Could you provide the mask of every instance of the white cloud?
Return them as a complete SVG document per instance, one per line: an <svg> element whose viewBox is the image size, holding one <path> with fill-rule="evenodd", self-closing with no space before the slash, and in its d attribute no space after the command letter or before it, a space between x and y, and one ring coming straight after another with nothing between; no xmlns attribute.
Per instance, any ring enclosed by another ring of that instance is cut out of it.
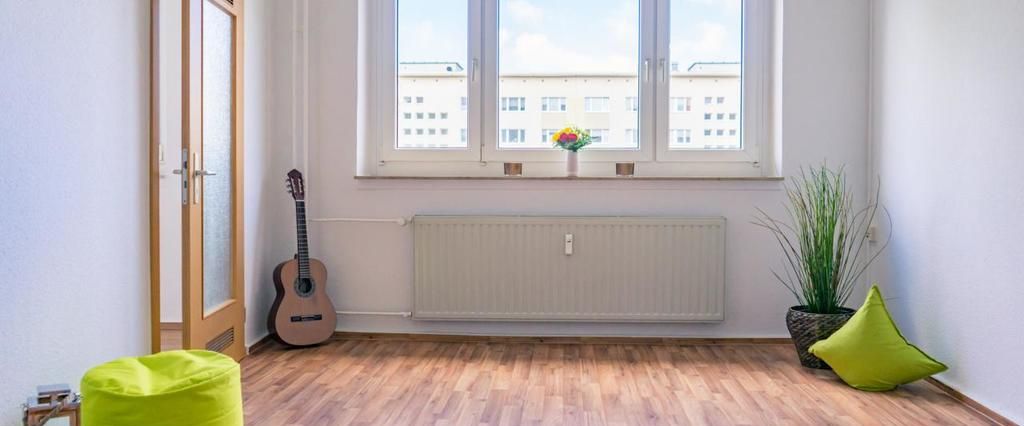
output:
<svg viewBox="0 0 1024 426"><path fill-rule="evenodd" d="M578 73L593 72L627 72L635 69L636 58L632 58L619 55L604 55L597 57L584 54L577 51L559 46L552 42L547 35L535 33L521 33L514 38L511 45L506 51L511 57L503 59L503 63L510 63L512 68L505 72L574 72Z"/></svg>
<svg viewBox="0 0 1024 426"><path fill-rule="evenodd" d="M728 45L729 35L727 28L723 25L715 23L703 22L697 26L697 37L674 42L671 47L671 56L673 60L696 61L718 61L735 60L735 52L731 52ZM684 68L690 64L679 64Z"/></svg>
<svg viewBox="0 0 1024 426"><path fill-rule="evenodd" d="M542 9L525 0L509 0L506 6L509 14L512 18L525 23L538 24L544 17L544 13Z"/></svg>
<svg viewBox="0 0 1024 426"><path fill-rule="evenodd" d="M691 3L719 7L731 14L741 12L742 0L689 0Z"/></svg>

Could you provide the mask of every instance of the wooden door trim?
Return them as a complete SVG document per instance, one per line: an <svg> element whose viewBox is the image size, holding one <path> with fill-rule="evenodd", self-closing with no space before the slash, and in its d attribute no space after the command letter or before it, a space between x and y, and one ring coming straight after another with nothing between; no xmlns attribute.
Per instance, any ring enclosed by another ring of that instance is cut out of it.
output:
<svg viewBox="0 0 1024 426"><path fill-rule="evenodd" d="M159 182L159 147L160 143L159 132L159 84L160 80L159 65L159 12L160 0L150 0L150 54L149 67L150 81L149 102L150 106L149 147L148 151L149 159L149 204L150 270L149 294L150 308L150 353L158 353L161 349L161 335L160 331L161 309L160 251Z"/></svg>

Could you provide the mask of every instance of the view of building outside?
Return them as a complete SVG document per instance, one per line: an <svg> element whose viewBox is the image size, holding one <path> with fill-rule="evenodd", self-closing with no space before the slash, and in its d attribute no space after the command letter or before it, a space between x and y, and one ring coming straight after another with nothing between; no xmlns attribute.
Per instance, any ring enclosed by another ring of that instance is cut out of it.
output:
<svg viewBox="0 0 1024 426"><path fill-rule="evenodd" d="M496 141L500 149L553 149L549 136L570 124L590 131L595 143L587 149L639 149L640 141L653 141L653 135L640 135L638 116L651 112L642 111L639 96L639 0L500 0L498 110L498 134L484 136L487 142ZM669 149L741 149L741 0L672 0L668 106ZM467 0L399 0L399 50L397 142L398 149L454 149L467 147L468 108L475 108L468 99ZM557 20L567 15L588 22L587 30L567 31Z"/></svg>

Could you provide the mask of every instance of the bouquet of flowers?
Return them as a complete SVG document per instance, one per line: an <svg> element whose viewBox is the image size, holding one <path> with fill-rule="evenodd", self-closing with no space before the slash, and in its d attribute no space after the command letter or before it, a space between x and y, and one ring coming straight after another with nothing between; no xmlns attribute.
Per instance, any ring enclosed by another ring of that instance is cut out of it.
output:
<svg viewBox="0 0 1024 426"><path fill-rule="evenodd" d="M553 134L552 139L554 146L572 152L577 152L591 143L591 137L590 133L577 127L567 127Z"/></svg>

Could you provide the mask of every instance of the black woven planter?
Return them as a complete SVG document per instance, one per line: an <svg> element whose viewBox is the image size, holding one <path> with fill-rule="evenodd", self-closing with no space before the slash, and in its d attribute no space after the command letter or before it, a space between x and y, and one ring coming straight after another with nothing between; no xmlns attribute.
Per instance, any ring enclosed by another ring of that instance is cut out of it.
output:
<svg viewBox="0 0 1024 426"><path fill-rule="evenodd" d="M786 318L786 323L797 351L801 365L811 368L820 369L831 369L825 362L808 352L808 348L818 341L826 339L845 324L853 315L855 311L848 308L842 308L842 312L837 314L820 314L806 312L806 306L794 306L789 309Z"/></svg>

